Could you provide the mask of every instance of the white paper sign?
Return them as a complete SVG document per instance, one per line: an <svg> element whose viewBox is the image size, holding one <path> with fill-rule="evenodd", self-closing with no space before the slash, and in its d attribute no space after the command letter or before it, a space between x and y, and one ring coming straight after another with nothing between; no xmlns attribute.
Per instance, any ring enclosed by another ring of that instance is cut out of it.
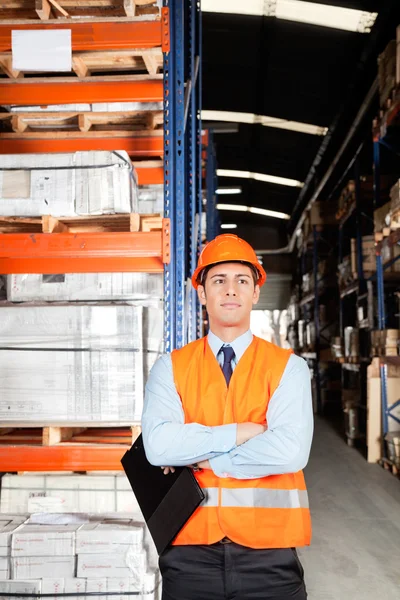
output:
<svg viewBox="0 0 400 600"><path fill-rule="evenodd" d="M71 30L67 29L59 30L47 30L16 30L12 31L12 68L17 71L42 72L67 72L72 70L72 53Z"/></svg>

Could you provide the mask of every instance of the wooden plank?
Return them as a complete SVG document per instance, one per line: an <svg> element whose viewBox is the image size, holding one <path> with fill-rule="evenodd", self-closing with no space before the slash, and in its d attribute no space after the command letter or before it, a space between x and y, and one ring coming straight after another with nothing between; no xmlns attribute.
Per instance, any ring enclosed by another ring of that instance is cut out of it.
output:
<svg viewBox="0 0 400 600"><path fill-rule="evenodd" d="M136 213L132 213L130 216L130 231L132 232L136 232L140 231L140 215Z"/></svg>
<svg viewBox="0 0 400 600"><path fill-rule="evenodd" d="M123 0L123 9L127 17L135 17L136 15L136 4L135 0Z"/></svg>
<svg viewBox="0 0 400 600"><path fill-rule="evenodd" d="M72 66L73 70L77 75L80 78L84 78L90 75L90 72L88 67L80 56L73 56L72 59Z"/></svg>
<svg viewBox="0 0 400 600"><path fill-rule="evenodd" d="M143 60L145 64L146 68L151 75L156 75L158 72L160 67L161 67L159 59L155 53L151 51L147 52L143 52Z"/></svg>
<svg viewBox="0 0 400 600"><path fill-rule="evenodd" d="M14 115L11 119L11 126L13 131L17 133L22 133L28 128L28 124L19 116L18 115Z"/></svg>
<svg viewBox="0 0 400 600"><path fill-rule="evenodd" d="M69 17L70 16L67 11L62 8L56 0L48 0L55 9L59 12L65 17Z"/></svg>
<svg viewBox="0 0 400 600"><path fill-rule="evenodd" d="M56 218L49 215L42 216L42 229L43 233L65 233L69 232L68 226L63 223Z"/></svg>
<svg viewBox="0 0 400 600"><path fill-rule="evenodd" d="M35 0L35 10L37 14L41 20L48 20L51 16L52 10L52 6L49 1L50 0Z"/></svg>
<svg viewBox="0 0 400 600"><path fill-rule="evenodd" d="M17 70L13 69L12 64L12 58L9 54L4 56L0 56L0 68L6 75L12 79L16 79L23 78L23 76L22 72Z"/></svg>
<svg viewBox="0 0 400 600"><path fill-rule="evenodd" d="M83 132L87 132L91 129L92 123L88 115L86 114L80 114L78 117L78 126L80 131Z"/></svg>
<svg viewBox="0 0 400 600"><path fill-rule="evenodd" d="M71 440L73 436L82 432L85 431L85 428L61 427L55 427L52 426L48 427L44 427L42 434L42 446L53 446L63 442Z"/></svg>

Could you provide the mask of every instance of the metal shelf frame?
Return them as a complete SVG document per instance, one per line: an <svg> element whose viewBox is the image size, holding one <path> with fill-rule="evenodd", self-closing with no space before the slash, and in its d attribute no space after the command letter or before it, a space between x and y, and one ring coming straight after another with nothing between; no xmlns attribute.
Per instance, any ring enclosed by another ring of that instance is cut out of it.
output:
<svg viewBox="0 0 400 600"><path fill-rule="evenodd" d="M383 265L381 253L382 244L376 244L376 274L377 294L378 316L378 328L383 331L386 327L385 294L385 280L384 271L400 259L400 256L396 257L384 264ZM390 419L400 425L400 419L393 412L400 404L400 399L389 405L388 400L387 381L388 377L386 360L380 360L380 367L381 394L382 412L382 429L383 439L388 434L390 427ZM374 199L376 208L380 205L380 195L381 189L380 185L381 163L381 144L393 152L397 152L385 139L387 129L386 124L382 131L383 136L377 135L374 139L373 151L374 171ZM389 243L396 246L399 242L399 236L396 232L389 237ZM386 444L383 444L384 453L384 457L387 458ZM397 110L391 112L397 114L400 107L400 102L398 102Z"/></svg>
<svg viewBox="0 0 400 600"><path fill-rule="evenodd" d="M212 130L208 130L208 142L206 150L206 210L207 228L206 233L207 241L210 241L216 237L220 232L220 221L218 211L216 206L217 202L217 188L218 182L216 173L217 169L217 164L214 140L214 134Z"/></svg>
<svg viewBox="0 0 400 600"><path fill-rule="evenodd" d="M158 136L156 152L131 152L134 157L145 161L142 165L137 163L140 184L164 183L164 219L162 232L82 234L38 234L34 237L24 234L2 235L0 250L0 273L37 272L43 273L113 271L164 272L164 346L167 353L200 335L201 315L194 291L190 291L190 303L185 298L188 279L196 263L201 244L202 179L201 80L201 19L200 4L194 0L164 0L161 21L148 23L136 22L123 28L120 23L70 23L61 25L73 30L73 47L84 51L89 42L99 50L109 41L113 48L140 43L141 47L161 46L164 52L164 79L122 82L120 86L102 84L95 90L98 81L72 82L66 88L72 92L82 85L80 94L92 102L99 100L164 100L164 137ZM120 459L126 448L121 446L62 445L48 447L0 446L0 462L5 471L68 470L78 471L113 470L120 469ZM37 94L29 98L29 103L49 104L49 99L56 104L66 103L65 91L54 81L53 95L48 96L50 83L44 82L35 89L35 84L4 83L0 88L10 90L7 102L19 104L27 101L18 91L37 89ZM10 31L0 26L0 48L8 52ZM148 156L164 157L163 164L145 164ZM55 24L33 23L22 28L41 28ZM130 140L132 144L140 144L144 138L137 137ZM153 148L157 139L150 136ZM25 149L18 152L39 150ZM139 33L135 39L134 29Z"/></svg>
<svg viewBox="0 0 400 600"><path fill-rule="evenodd" d="M164 7L169 9L170 51L164 55L164 216L171 219L171 260L164 273L164 329L165 351L169 352L184 345L189 341L196 338L199 307L194 292L190 287L189 278L196 264L199 248L198 236L196 236L197 222L201 218L196 216L200 208L199 198L201 193L201 167L199 146L201 142L200 99L200 84L199 67L201 60L200 25L200 8L195 0L164 0Z"/></svg>

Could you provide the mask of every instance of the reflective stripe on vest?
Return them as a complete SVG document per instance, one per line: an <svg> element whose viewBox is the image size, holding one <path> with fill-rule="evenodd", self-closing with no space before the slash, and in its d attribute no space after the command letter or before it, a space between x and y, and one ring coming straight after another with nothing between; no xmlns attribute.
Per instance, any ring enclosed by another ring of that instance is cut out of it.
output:
<svg viewBox="0 0 400 600"><path fill-rule="evenodd" d="M290 489L242 488L221 488L221 507L256 508L290 509L309 508L308 495L306 490ZM215 507L219 506L218 499L218 488L203 488L206 497L201 506L204 507Z"/></svg>

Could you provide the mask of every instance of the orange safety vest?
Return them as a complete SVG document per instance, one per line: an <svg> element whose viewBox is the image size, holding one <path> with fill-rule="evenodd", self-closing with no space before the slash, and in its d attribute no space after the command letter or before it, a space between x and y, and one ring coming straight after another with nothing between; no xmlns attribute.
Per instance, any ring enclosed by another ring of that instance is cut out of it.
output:
<svg viewBox="0 0 400 600"><path fill-rule="evenodd" d="M173 545L212 544L226 537L239 544L253 548L283 548L309 545L311 537L311 522L308 504L308 497L303 472L269 476L250 480L217 477L212 470L203 470L194 474L206 497L175 539ZM262 424L265 420L269 401L278 386L291 353L255 336L235 368L228 388L220 366L205 337L171 353L175 385L181 399L186 423L199 423L210 427L234 423L253 422Z"/></svg>

